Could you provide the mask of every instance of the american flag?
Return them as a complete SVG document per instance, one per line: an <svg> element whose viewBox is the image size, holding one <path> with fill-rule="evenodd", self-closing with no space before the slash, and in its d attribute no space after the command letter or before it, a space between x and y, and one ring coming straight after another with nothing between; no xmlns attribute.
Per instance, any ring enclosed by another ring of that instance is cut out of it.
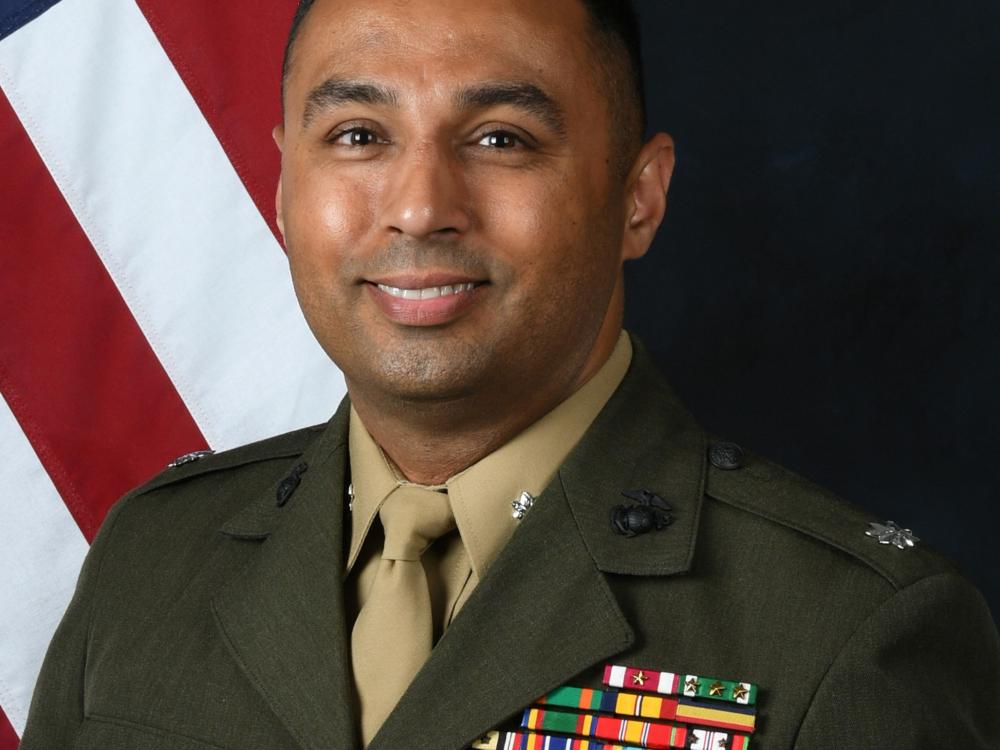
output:
<svg viewBox="0 0 1000 750"><path fill-rule="evenodd" d="M46 646L70 597L83 557L110 504L180 454L209 447L223 449L326 419L344 393L343 379L313 340L297 308L274 222L273 197L280 161L269 132L280 117L279 82L283 44L296 3L286 0L0 0L0 633L0 750L15 749Z"/></svg>

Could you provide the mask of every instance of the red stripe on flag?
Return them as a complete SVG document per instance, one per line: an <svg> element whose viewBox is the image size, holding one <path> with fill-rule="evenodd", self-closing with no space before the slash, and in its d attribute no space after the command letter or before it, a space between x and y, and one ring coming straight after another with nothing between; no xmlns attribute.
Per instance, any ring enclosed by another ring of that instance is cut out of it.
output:
<svg viewBox="0 0 1000 750"><path fill-rule="evenodd" d="M19 739L2 708L0 708L0 750L18 750Z"/></svg>
<svg viewBox="0 0 1000 750"><path fill-rule="evenodd" d="M171 457L207 446L203 437L21 125L5 96L0 92L0 148L4 156L4 172L0 184L0 340L0 390L84 535L91 541L109 507L122 493L158 472Z"/></svg>
<svg viewBox="0 0 1000 750"><path fill-rule="evenodd" d="M233 3L207 3L203 0L137 0L138 5L219 140L254 202L276 236L280 238L275 222L274 196L280 169L280 155L271 138L272 128L281 121L280 84L284 44L296 4L291 0L249 0Z"/></svg>

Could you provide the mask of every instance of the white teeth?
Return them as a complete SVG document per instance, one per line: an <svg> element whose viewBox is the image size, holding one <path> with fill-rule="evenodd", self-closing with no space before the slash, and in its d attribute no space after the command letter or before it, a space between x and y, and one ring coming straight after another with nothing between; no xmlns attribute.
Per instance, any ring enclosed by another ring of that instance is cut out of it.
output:
<svg viewBox="0 0 1000 750"><path fill-rule="evenodd" d="M420 300L433 299L439 297L471 291L475 288L475 283L469 283L422 288L420 289L402 289L382 284L378 284L378 288L391 296L403 299L414 300Z"/></svg>

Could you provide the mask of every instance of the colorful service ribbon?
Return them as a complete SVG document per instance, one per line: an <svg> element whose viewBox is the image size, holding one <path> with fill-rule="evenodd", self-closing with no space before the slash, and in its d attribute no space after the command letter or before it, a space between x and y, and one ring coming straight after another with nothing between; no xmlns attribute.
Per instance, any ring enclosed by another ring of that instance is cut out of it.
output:
<svg viewBox="0 0 1000 750"><path fill-rule="evenodd" d="M755 710L750 707L720 704L706 704L684 697L677 698L609 690L600 690L565 686L556 689L538 701L538 705L587 711L606 712L628 717L656 720L676 721L723 729L753 733L756 721Z"/></svg>
<svg viewBox="0 0 1000 750"><path fill-rule="evenodd" d="M745 705L755 705L757 696L757 685L748 682L724 680L661 671L640 669L618 665L606 665L603 681L606 686L616 688L669 695L681 695L691 698L702 698Z"/></svg>
<svg viewBox="0 0 1000 750"><path fill-rule="evenodd" d="M689 750L744 750L750 746L748 736L677 724L653 722L588 713L575 713L537 708L528 708L522 717L522 728L538 732L554 732L562 734L573 734L605 741L629 743L654 750L667 750L674 748Z"/></svg>
<svg viewBox="0 0 1000 750"><path fill-rule="evenodd" d="M630 745L610 744L597 741L562 736L548 735L531 732L491 731L484 737L471 745L474 750L644 750L644 748Z"/></svg>

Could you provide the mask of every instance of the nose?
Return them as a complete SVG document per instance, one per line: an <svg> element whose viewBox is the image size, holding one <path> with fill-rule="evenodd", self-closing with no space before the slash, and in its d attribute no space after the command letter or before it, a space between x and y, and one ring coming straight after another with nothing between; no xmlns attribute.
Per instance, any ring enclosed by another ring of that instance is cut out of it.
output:
<svg viewBox="0 0 1000 750"><path fill-rule="evenodd" d="M383 205L383 223L386 230L420 239L436 235L461 234L467 232L471 224L469 198L460 164L446 149L430 145L425 145L402 155L395 165L395 172L389 180Z"/></svg>

